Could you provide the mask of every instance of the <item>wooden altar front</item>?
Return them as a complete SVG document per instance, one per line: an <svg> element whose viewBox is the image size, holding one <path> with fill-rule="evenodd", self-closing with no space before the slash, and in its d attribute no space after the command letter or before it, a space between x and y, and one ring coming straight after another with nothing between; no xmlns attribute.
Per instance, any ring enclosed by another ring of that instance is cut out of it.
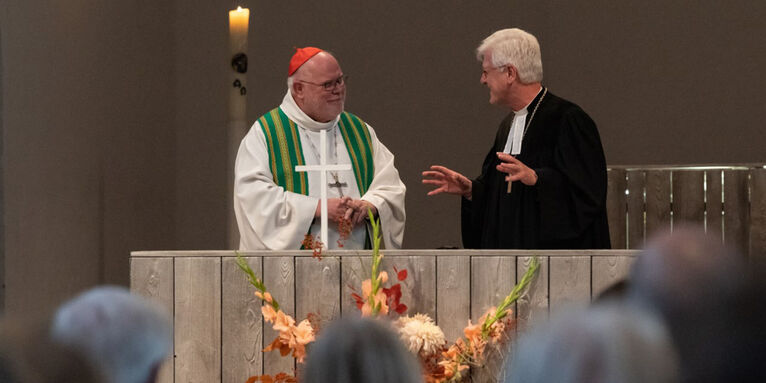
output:
<svg viewBox="0 0 766 383"><path fill-rule="evenodd" d="M161 371L160 382L243 383L251 375L293 370L293 358L281 358L277 352L260 352L277 336L268 324L264 325L260 311L260 302L253 294L254 290L236 264L234 251L192 251L186 252L134 252L131 256L131 287L133 291L158 301L174 314L174 356ZM549 314L565 306L586 304L604 289L625 276L637 254L636 250L582 250L540 251L506 250L384 250L383 269L393 276L393 268L408 270L408 278L402 282L403 301L409 308L407 314L426 313L437 321L450 342L460 336L469 318L476 320L490 307L500 302L526 270L533 255L539 257L541 267L526 296L519 300L514 310L520 331L546 319ZM370 251L329 251L321 261L312 257L310 251L242 252L252 268L279 302L283 310L300 321L310 313L317 314L325 322L340 316L359 315L350 294L353 288L359 291L363 279L369 278Z"/></svg>

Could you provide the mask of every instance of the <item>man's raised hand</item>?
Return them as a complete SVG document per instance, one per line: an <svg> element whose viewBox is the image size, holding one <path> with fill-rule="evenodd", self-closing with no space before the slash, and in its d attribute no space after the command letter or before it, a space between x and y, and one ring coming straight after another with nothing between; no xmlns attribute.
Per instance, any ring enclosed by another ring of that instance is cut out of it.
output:
<svg viewBox="0 0 766 383"><path fill-rule="evenodd" d="M538 178L536 172L514 157L509 154L501 152L497 152L498 157L502 162L496 166L497 170L508 174L504 179L509 182L520 181L526 185L531 186L536 184Z"/></svg>
<svg viewBox="0 0 766 383"><path fill-rule="evenodd" d="M430 196L445 193L459 195L469 199L471 198L472 186L472 181L461 174L445 167L437 165L432 165L429 170L422 172L423 179L421 183L425 184L434 185L436 188L427 193Z"/></svg>

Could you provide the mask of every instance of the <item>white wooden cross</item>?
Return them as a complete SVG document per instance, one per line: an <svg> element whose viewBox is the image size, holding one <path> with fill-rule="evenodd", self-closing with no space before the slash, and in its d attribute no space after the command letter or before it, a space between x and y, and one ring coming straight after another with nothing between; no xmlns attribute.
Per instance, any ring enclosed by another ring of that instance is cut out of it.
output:
<svg viewBox="0 0 766 383"><path fill-rule="evenodd" d="M327 179L327 172L332 171L351 170L351 164L333 164L329 165L326 163L327 153L327 130L320 130L320 165L299 165L295 167L295 171L300 172L320 171L321 199L320 207L321 225L320 235L322 244L325 249L329 248L328 245L328 238L327 234L328 226L327 195L328 182Z"/></svg>

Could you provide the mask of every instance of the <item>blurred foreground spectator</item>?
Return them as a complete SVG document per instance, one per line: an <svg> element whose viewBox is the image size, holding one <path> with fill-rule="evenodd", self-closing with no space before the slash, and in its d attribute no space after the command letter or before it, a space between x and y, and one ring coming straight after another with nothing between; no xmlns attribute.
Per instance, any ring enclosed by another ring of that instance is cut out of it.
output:
<svg viewBox="0 0 766 383"><path fill-rule="evenodd" d="M121 287L98 287L81 294L59 308L54 318L51 329L53 339L81 353L97 370L101 371L108 383L154 383L159 368L172 349L172 330L169 315L162 307Z"/></svg>
<svg viewBox="0 0 766 383"><path fill-rule="evenodd" d="M309 352L302 383L408 383L423 382L422 374L416 359L404 346L394 332L374 319L345 318L334 321L324 332Z"/></svg>
<svg viewBox="0 0 766 383"><path fill-rule="evenodd" d="M512 356L503 381L510 383L545 383L549 382L566 383L641 383L645 382L670 383L678 381L678 359L669 336L661 321L649 312L626 304L613 302L586 309L576 309L560 311L558 316L521 339Z"/></svg>
<svg viewBox="0 0 766 383"><path fill-rule="evenodd" d="M708 237L700 227L682 226L674 228L672 234L659 235L650 240L632 270L630 300L658 313L667 325L680 356L682 372L681 379L686 382L766 382L766 311L762 275L749 267L746 258L731 248L722 245L720 240Z"/></svg>

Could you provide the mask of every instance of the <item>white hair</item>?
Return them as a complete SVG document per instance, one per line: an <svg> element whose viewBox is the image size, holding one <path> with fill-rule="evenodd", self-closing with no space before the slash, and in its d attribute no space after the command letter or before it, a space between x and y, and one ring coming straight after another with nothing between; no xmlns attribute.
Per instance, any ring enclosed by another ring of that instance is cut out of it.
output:
<svg viewBox="0 0 766 383"><path fill-rule="evenodd" d="M555 382L561 383L614 382L632 383L647 382L669 383L679 381L679 362L678 355L668 331L661 319L651 312L635 306L614 302L586 309L571 309L562 311L549 322L522 337L505 369L504 383L532 383Z"/></svg>
<svg viewBox="0 0 766 383"><path fill-rule="evenodd" d="M287 85L288 89L291 93L292 95L292 91L294 82L294 73L293 75L288 77L287 80Z"/></svg>
<svg viewBox="0 0 766 383"><path fill-rule="evenodd" d="M97 369L107 377L109 383L145 383L153 371L172 350L172 330L169 315L160 305L133 294L123 287L107 286L92 289L67 302L57 310L51 329L51 335L54 340L79 352Z"/></svg>
<svg viewBox="0 0 766 383"><path fill-rule="evenodd" d="M477 59L482 62L485 55L490 53L493 66L499 68L510 65L516 68L520 81L525 84L541 82L543 78L543 73L540 47L538 41L532 34L517 28L510 28L497 31L488 37L484 39L477 49Z"/></svg>

